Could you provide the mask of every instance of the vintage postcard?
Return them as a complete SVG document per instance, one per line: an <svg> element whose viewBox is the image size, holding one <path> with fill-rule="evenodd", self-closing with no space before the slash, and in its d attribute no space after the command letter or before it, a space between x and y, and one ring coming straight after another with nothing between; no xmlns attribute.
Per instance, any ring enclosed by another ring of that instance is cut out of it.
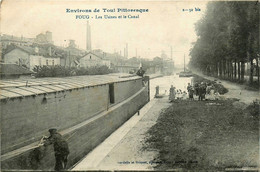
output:
<svg viewBox="0 0 260 172"><path fill-rule="evenodd" d="M74 0L1 0L0 15L0 68L1 162L1 171L142 171L259 171L259 112L260 107L259 82L259 3L255 1L165 1L161 0L151 1Z"/></svg>

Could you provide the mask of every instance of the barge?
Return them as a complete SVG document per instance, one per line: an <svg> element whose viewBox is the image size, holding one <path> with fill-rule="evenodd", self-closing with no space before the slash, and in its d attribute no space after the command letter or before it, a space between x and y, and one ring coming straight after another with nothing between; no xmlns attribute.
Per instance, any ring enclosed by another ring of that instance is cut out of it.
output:
<svg viewBox="0 0 260 172"><path fill-rule="evenodd" d="M116 74L111 74L107 75L81 76L58 78L49 78L21 80L1 80L0 87L1 119L1 170L53 170L55 163L54 151L52 145L47 147L37 146L43 135L48 135L48 129L55 126L68 142L70 150L68 161L68 169L76 163L94 148L103 141L120 126L142 108L145 104L149 102L149 77L142 78L138 76L122 77Z"/></svg>

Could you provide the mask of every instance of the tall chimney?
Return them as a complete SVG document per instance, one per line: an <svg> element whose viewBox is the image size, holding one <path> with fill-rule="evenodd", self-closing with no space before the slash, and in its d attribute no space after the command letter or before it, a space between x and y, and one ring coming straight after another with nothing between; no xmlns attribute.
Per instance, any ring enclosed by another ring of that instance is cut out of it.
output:
<svg viewBox="0 0 260 172"><path fill-rule="evenodd" d="M87 51L91 51L91 28L89 24L89 21L87 21L86 36L86 49Z"/></svg>
<svg viewBox="0 0 260 172"><path fill-rule="evenodd" d="M126 45L126 58L128 58L128 42Z"/></svg>

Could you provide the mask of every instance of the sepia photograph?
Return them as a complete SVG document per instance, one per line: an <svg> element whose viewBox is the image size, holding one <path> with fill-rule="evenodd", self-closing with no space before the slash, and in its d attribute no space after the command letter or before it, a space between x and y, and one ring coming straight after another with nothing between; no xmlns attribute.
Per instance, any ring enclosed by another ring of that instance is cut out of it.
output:
<svg viewBox="0 0 260 172"><path fill-rule="evenodd" d="M260 58L259 35L259 1L189 0L93 0L0 0L0 140L1 156L0 171L166 171L260 171L260 91L259 62Z"/></svg>

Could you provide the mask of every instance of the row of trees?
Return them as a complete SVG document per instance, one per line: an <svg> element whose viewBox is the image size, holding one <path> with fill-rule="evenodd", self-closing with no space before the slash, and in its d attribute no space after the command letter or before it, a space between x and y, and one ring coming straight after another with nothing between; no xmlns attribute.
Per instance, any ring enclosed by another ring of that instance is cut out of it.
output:
<svg viewBox="0 0 260 172"><path fill-rule="evenodd" d="M249 80L252 85L253 83L253 77L256 73L258 77L258 85L259 83L259 3L255 2L250 2L228 1L224 2L218 1L220 2L209 2L207 6L207 10L204 17L196 23L195 27L198 38L190 52L191 59L190 64L191 68L199 69L208 74L213 74L213 75L232 80L237 80L243 82L245 78L245 63L250 63L250 72Z"/></svg>

